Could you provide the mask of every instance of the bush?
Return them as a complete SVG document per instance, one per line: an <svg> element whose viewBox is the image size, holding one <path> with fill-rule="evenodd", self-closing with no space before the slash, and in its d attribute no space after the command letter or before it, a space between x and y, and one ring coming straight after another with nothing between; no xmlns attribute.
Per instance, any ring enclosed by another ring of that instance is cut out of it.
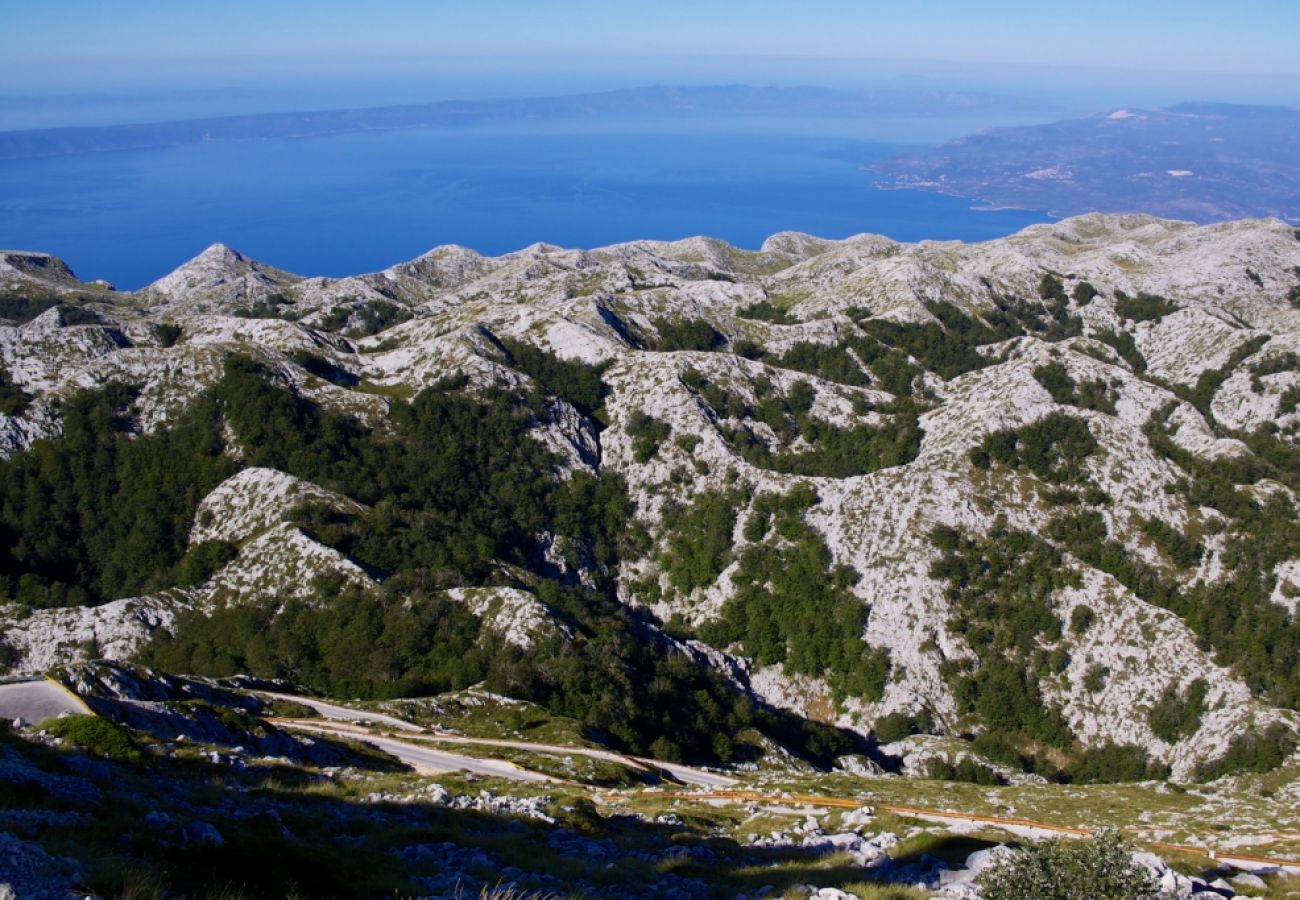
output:
<svg viewBox="0 0 1300 900"><path fill-rule="evenodd" d="M1079 635L1085 634L1095 622L1097 617L1095 611L1089 606L1085 604L1079 604L1073 609L1070 619L1070 630L1072 634Z"/></svg>
<svg viewBox="0 0 1300 900"><path fill-rule="evenodd" d="M1130 900L1155 897L1158 886L1148 870L1132 860L1133 847L1115 830L1107 830L1090 839L1060 839L1028 845L998 860L978 875L975 882L983 900Z"/></svg>
<svg viewBox="0 0 1300 900"><path fill-rule="evenodd" d="M30 405L31 397L14 383L7 369L0 362L0 415L15 417L22 415Z"/></svg>
<svg viewBox="0 0 1300 900"><path fill-rule="evenodd" d="M1122 318L1137 322L1148 321L1158 321L1165 316L1178 311L1182 307L1163 297L1143 292L1136 297L1132 297L1122 292L1118 292L1114 310Z"/></svg>
<svg viewBox="0 0 1300 900"><path fill-rule="evenodd" d="M643 343L651 350L657 352L690 351L715 351L726 345L726 338L705 320L697 319L674 320L661 318L653 320L652 324L657 336L643 338Z"/></svg>
<svg viewBox="0 0 1300 900"><path fill-rule="evenodd" d="M876 741L881 744L888 744L908 737L915 733L914 722L907 713L897 712L883 716L875 721L872 728Z"/></svg>
<svg viewBox="0 0 1300 900"><path fill-rule="evenodd" d="M167 348L174 346L179 339L182 333L182 327L173 323L160 323L153 326L153 333L160 347Z"/></svg>
<svg viewBox="0 0 1300 900"><path fill-rule="evenodd" d="M1297 735L1283 723L1275 723L1262 732L1247 732L1240 734L1230 742L1228 751L1220 758L1202 763L1196 767L1194 776L1197 781L1208 782L1224 776L1245 773L1261 774L1278 768L1297 748Z"/></svg>
<svg viewBox="0 0 1300 900"><path fill-rule="evenodd" d="M1026 469L1047 483L1082 482L1088 478L1082 462L1099 447L1086 422L1073 416L1056 412L1032 424L1016 429L1006 429L989 434L970 454L971 463L978 468L988 469L994 462L1012 469Z"/></svg>
<svg viewBox="0 0 1300 900"><path fill-rule="evenodd" d="M943 757L933 757L927 762L926 773L928 778L953 782L961 782L989 786L1003 785L1007 782L994 770L987 766L979 764L968 756L963 756L958 762L954 763Z"/></svg>
<svg viewBox="0 0 1300 900"><path fill-rule="evenodd" d="M1135 782L1168 778L1168 768L1150 760L1146 751L1141 746L1108 744L1086 749L1076 757L1066 769L1070 781L1081 784Z"/></svg>
<svg viewBox="0 0 1300 900"><path fill-rule="evenodd" d="M143 753L132 738L128 730L122 726L94 715L85 714L69 716L45 722L39 727L46 732L92 754L123 762L137 762L143 759Z"/></svg>
<svg viewBox="0 0 1300 900"><path fill-rule="evenodd" d="M1185 692L1180 693L1176 684L1170 684L1148 714L1148 720L1153 733L1168 743L1174 743L1193 734L1199 729L1205 708L1205 699L1208 687L1204 679L1197 679L1190 684Z"/></svg>
<svg viewBox="0 0 1300 900"><path fill-rule="evenodd" d="M630 416L626 431L633 439L632 447L634 460L638 463L645 463L655 456L663 442L667 440L671 433L671 426L667 423L651 416L638 409Z"/></svg>
<svg viewBox="0 0 1300 900"><path fill-rule="evenodd" d="M764 321L778 325L790 325L799 324L799 319L789 315L787 311L773 304L768 300L763 300L742 309L736 314L740 317L753 320Z"/></svg>

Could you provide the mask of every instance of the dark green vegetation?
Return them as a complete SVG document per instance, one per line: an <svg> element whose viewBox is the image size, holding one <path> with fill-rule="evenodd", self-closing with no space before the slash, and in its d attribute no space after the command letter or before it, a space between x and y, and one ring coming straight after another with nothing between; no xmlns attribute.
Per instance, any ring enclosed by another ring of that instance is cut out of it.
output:
<svg viewBox="0 0 1300 900"><path fill-rule="evenodd" d="M511 366L528 375L546 390L567 401L585 416L594 417L603 404L608 389L601 376L607 366L590 366L579 362L567 361L527 344L506 338L499 341L506 353Z"/></svg>
<svg viewBox="0 0 1300 900"><path fill-rule="evenodd" d="M970 539L947 527L935 528L931 540L945 555L932 566L931 576L949 582L948 596L956 611L949 627L965 638L978 657L977 663L946 661L943 666L963 713L975 715L985 728L973 748L995 761L1061 780L1087 783L1142 780L1167 776L1167 770L1150 762L1144 748L1125 745L1079 746L1060 710L1046 703L1039 684L1043 678L1062 674L1070 659L1055 596L1062 588L1082 586L1081 576L1069 567L1060 549L1036 536L999 526L982 539ZM1095 614L1091 611L1071 617L1072 630L1086 630ZM1068 759L1063 768L1056 761L1063 755Z"/></svg>
<svg viewBox="0 0 1300 900"><path fill-rule="evenodd" d="M1292 620L1286 609L1270 600L1274 585L1271 573L1279 562L1300 556L1300 521L1290 500L1277 493L1258 498L1238 488L1270 477L1294 489L1300 485L1300 451L1265 430L1240 436L1252 451L1251 455L1208 463L1177 446L1165 431L1172 406L1155 415L1144 429L1154 451L1179 467L1186 475L1177 488L1192 505L1211 507L1223 515L1228 547L1223 559L1231 574L1224 580L1183 589L1127 555L1113 542L1094 541L1073 553L1112 574L1144 600L1166 607L1184 619L1206 646L1214 649L1222 663L1232 666L1252 688L1272 702L1295 709L1300 703L1300 624ZM1176 547L1165 551L1172 559L1178 551ZM1195 551L1188 549L1184 561Z"/></svg>
<svg viewBox="0 0 1300 900"><path fill-rule="evenodd" d="M628 434L633 438L633 455L636 463L645 463L656 455L661 445L667 440L671 433L671 425L638 410L631 415L627 427Z"/></svg>
<svg viewBox="0 0 1300 900"><path fill-rule="evenodd" d="M798 324L800 320L792 316L785 310L767 300L762 300L737 312L741 318L762 321L777 325L791 325Z"/></svg>
<svg viewBox="0 0 1300 900"><path fill-rule="evenodd" d="M1076 382L1062 363L1053 362L1037 367L1034 371L1034 377L1051 395L1054 401L1060 404L1076 406L1081 409L1092 410L1114 415L1116 409L1115 403L1117 396L1113 387L1100 379L1091 379L1081 382Z"/></svg>
<svg viewBox="0 0 1300 900"><path fill-rule="evenodd" d="M573 717L616 746L666 756L732 756L735 734L755 726L778 732L816 758L852 746L835 733L760 709L664 640L612 598L612 574L625 555L643 552L643 538L619 478L578 473L566 480L551 477L558 460L528 432L547 407L543 393L464 392L465 380L452 379L392 407L391 429L378 433L296 396L278 384L272 372L248 358L231 357L219 382L190 403L173 425L149 435L131 436L131 390L121 385L76 395L62 405L64 432L0 463L0 592L28 607L83 605L201 581L233 557L237 548L215 541L186 548L197 502L239 467L225 451L224 431L229 428L242 451L241 465L273 467L354 497L369 507L359 516L308 506L295 510L296 524L359 562L384 582L376 597L329 578L318 582L313 602L255 602L182 617L172 635L160 634L144 656L163 668L217 675L245 673L295 680L328 694L375 697L439 691L481 682ZM444 587L495 584L533 589L575 633L575 640L541 640L528 652L499 644L466 611L437 592ZM538 379L588 408L604 393L597 374L588 377L552 359L528 362ZM543 559L537 535L553 535L565 569Z"/></svg>
<svg viewBox="0 0 1300 900"><path fill-rule="evenodd" d="M1149 723L1154 734L1167 742L1174 743L1192 735L1199 729L1205 708L1205 699L1208 687L1204 679L1197 679L1184 691L1180 692L1175 685L1170 685L1149 713Z"/></svg>
<svg viewBox="0 0 1300 900"><path fill-rule="evenodd" d="M1007 429L987 435L979 447L970 452L972 464L981 469L987 469L996 464L1015 470L1024 470L1049 484L1080 483L1088 479L1083 463L1099 446L1084 420L1057 411L1034 423L1015 429Z"/></svg>
<svg viewBox="0 0 1300 900"><path fill-rule="evenodd" d="M1116 292L1115 312L1122 318L1136 322L1156 321L1179 310L1180 306L1163 297L1143 292L1139 293L1137 297L1132 297L1122 292Z"/></svg>
<svg viewBox="0 0 1300 900"><path fill-rule="evenodd" d="M31 397L13 382L11 375L1 362L0 365L0 415L15 417L23 414L30 404Z"/></svg>
<svg viewBox="0 0 1300 900"><path fill-rule="evenodd" d="M797 342L779 356L767 353L756 345L742 342L735 348L740 355L850 386L875 386L901 397L911 395L916 377L925 369L945 380L997 363L999 356L979 349L1030 333L1050 342L1081 334L1081 320L1070 312L1070 300L1057 280L1048 275L1036 301L997 296L992 310L972 315L946 300L925 304L933 319L925 322L902 322L870 317L868 310L849 310L855 326L834 346ZM768 318L777 314L758 304L745 312L754 312L753 318Z"/></svg>
<svg viewBox="0 0 1300 900"><path fill-rule="evenodd" d="M1025 846L1009 857L1001 859L979 874L975 881L981 896L987 900L1076 900L1087 897L1096 900L1125 900L1155 896L1159 887L1148 870L1131 857L1135 848L1117 831L1107 830L1087 840L1059 839Z"/></svg>
<svg viewBox="0 0 1300 900"><path fill-rule="evenodd" d="M689 506L672 508L665 516L673 524L666 540L666 554L662 560L672 589L686 594L713 584L732 559L733 536L738 509L746 499L741 491L704 491L697 495Z"/></svg>
<svg viewBox="0 0 1300 900"><path fill-rule="evenodd" d="M726 338L709 323L701 319L673 319L659 318L652 321L654 335L638 333L638 338L646 349L656 352L691 351L717 351L727 344Z"/></svg>
<svg viewBox="0 0 1300 900"><path fill-rule="evenodd" d="M25 324L59 303L59 295L52 294L46 295L34 293L30 291L0 291L0 318L18 324Z"/></svg>
<svg viewBox="0 0 1300 900"><path fill-rule="evenodd" d="M785 473L825 477L850 477L909 462L918 454L922 435L915 405L904 400L882 412L890 416L882 425L862 424L845 428L810 415L816 393L808 382L798 381L784 394L765 378L752 385L758 404L752 407L740 394L725 389L691 369L683 374L683 383L700 397L713 412L724 438L752 465ZM768 426L782 443L803 439L810 447L806 450L773 449L751 423L760 422ZM729 426L726 419L740 419L739 425Z"/></svg>
<svg viewBox="0 0 1300 900"><path fill-rule="evenodd" d="M1199 781L1211 781L1222 776L1243 773L1262 773L1271 771L1284 763L1295 750L1298 743L1296 735L1288 728L1280 723L1276 723L1259 732L1242 734L1232 740L1226 754L1219 759L1205 762L1198 766L1195 775Z"/></svg>
<svg viewBox="0 0 1300 900"><path fill-rule="evenodd" d="M330 331L340 331L351 322L354 326L347 331L348 337L357 338L371 336L412 318L411 312L405 307L387 300L373 299L351 306L340 304L332 309L322 321L321 327Z"/></svg>
<svg viewBox="0 0 1300 900"><path fill-rule="evenodd" d="M85 714L68 716L43 723L40 727L51 736L65 740L72 745L95 755L122 762L137 762L143 759L144 755L127 729L120 725L94 715Z"/></svg>
<svg viewBox="0 0 1300 900"><path fill-rule="evenodd" d="M783 663L787 672L826 677L837 702L851 696L880 699L889 669L888 654L863 642L869 610L851 590L859 577L850 567L833 565L829 549L820 533L805 521L806 513L818 500L810 488L798 488L786 495L760 494L755 498L743 531L748 544L739 555L739 567L733 578L737 591L724 605L718 618L700 630L706 641L721 647L739 643L745 655L762 665Z"/></svg>
<svg viewBox="0 0 1300 900"><path fill-rule="evenodd" d="M1037 686L1040 677L1060 672L1068 658L1057 658L1039 645L1058 644L1062 635L1061 621L1050 597L1061 588L1081 585L1080 577L1066 566L1062 555L1054 547L1024 532L998 529L982 540L974 541L949 528L937 528L930 537L945 555L932 566L931 576L949 582L948 596L954 607L953 631L964 636L978 657L978 665L947 663L947 671L962 711L975 713L995 733L1015 736L1063 749L1069 748L1074 737L1059 711L1046 705Z"/></svg>
<svg viewBox="0 0 1300 900"><path fill-rule="evenodd" d="M1201 372L1194 386L1189 389L1182 385L1171 386L1176 394L1193 405L1204 416L1212 422L1214 418L1210 406L1215 394L1232 373L1239 367L1244 360L1258 352L1269 340L1269 335L1260 335L1243 343L1234 350L1223 366Z"/></svg>
<svg viewBox="0 0 1300 900"><path fill-rule="evenodd" d="M968 756L963 756L956 762L944 757L933 757L926 765L926 777L938 780L969 783L990 786L1006 784L1006 780L999 775L994 769L976 762Z"/></svg>
<svg viewBox="0 0 1300 900"><path fill-rule="evenodd" d="M154 326L152 330L156 339L161 347L165 348L169 348L175 345L181 336L183 330L182 327L173 323L161 323Z"/></svg>
<svg viewBox="0 0 1300 900"><path fill-rule="evenodd" d="M1146 360L1138 349L1135 340L1129 332L1117 332L1106 330L1094 334L1094 338L1113 348L1120 357L1127 363L1134 373L1139 373L1145 372L1147 365Z"/></svg>
<svg viewBox="0 0 1300 900"><path fill-rule="evenodd" d="M0 595L31 607L84 605L157 590L175 582L175 569L185 555L189 528L199 500L236 469L223 452L221 429L224 407L241 401L235 384L226 381L190 404L170 429L135 438L129 434L131 391L121 385L74 395L62 405L63 433L59 438L37 440L27 452L0 461Z"/></svg>

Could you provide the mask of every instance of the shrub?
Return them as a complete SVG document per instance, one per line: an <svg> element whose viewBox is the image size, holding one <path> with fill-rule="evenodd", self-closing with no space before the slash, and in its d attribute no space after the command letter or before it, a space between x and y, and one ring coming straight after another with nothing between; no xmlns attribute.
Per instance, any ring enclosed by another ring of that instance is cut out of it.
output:
<svg viewBox="0 0 1300 900"><path fill-rule="evenodd" d="M660 318L651 322L658 337L643 339L649 349L658 352L687 351L715 351L726 345L726 338L705 320L697 319L673 320Z"/></svg>
<svg viewBox="0 0 1300 900"><path fill-rule="evenodd" d="M0 415L15 417L23 414L30 404L31 397L14 383L7 369L0 362Z"/></svg>
<svg viewBox="0 0 1300 900"><path fill-rule="evenodd" d="M122 726L94 715L85 714L69 716L46 722L41 725L42 730L92 754L123 762L136 762L143 759L143 753L132 738L128 730Z"/></svg>
<svg viewBox="0 0 1300 900"><path fill-rule="evenodd" d="M1070 630L1072 634L1079 635L1086 633L1096 620L1096 613L1091 607L1085 604L1080 604L1071 611L1070 624Z"/></svg>
<svg viewBox="0 0 1300 900"><path fill-rule="evenodd" d="M1153 733L1161 739L1169 743L1174 743L1196 732L1200 726L1205 707L1205 699L1208 687L1204 679L1197 679L1190 684L1185 692L1180 693L1176 684L1170 684L1148 714L1148 720Z"/></svg>
<svg viewBox="0 0 1300 900"><path fill-rule="evenodd" d="M1245 732L1232 739L1227 752L1218 759L1204 762L1197 766L1194 776L1197 781L1206 782L1229 775L1244 773L1265 773L1279 767L1297 747L1297 736L1283 723L1275 723L1261 732Z"/></svg>
<svg viewBox="0 0 1300 900"><path fill-rule="evenodd" d="M792 325L800 323L798 319L789 315L787 311L773 304L768 300L762 300L739 311L736 315L747 319L763 321L778 325Z"/></svg>
<svg viewBox="0 0 1300 900"><path fill-rule="evenodd" d="M1116 312L1120 317L1137 322L1148 321L1158 321L1165 316L1178 311L1181 307L1166 298L1157 295L1141 292L1136 298L1118 291L1115 306Z"/></svg>
<svg viewBox="0 0 1300 900"><path fill-rule="evenodd" d="M667 440L671 432L671 426L667 423L651 416L637 409L630 417L627 427L627 432L633 439L632 445L634 460L638 463L645 463L655 456L663 442Z"/></svg>
<svg viewBox="0 0 1300 900"><path fill-rule="evenodd" d="M1150 872L1132 859L1133 848L1117 831L1107 830L1090 839L1059 839L1028 845L1000 859L978 874L975 883L983 900L1130 900L1155 897L1157 886Z"/></svg>
<svg viewBox="0 0 1300 900"><path fill-rule="evenodd" d="M989 786L1002 785L1007 782L994 770L987 766L977 763L968 756L963 756L958 762L954 763L943 757L934 757L928 761L926 769L927 777L932 779L955 782L962 782Z"/></svg>
<svg viewBox="0 0 1300 900"><path fill-rule="evenodd" d="M887 744L906 738L915 733L913 720L907 713L897 712L883 716L875 721L872 728L873 733L878 743Z"/></svg>
<svg viewBox="0 0 1300 900"><path fill-rule="evenodd" d="M153 333L160 347L167 348L174 346L179 339L182 333L182 327L173 323L161 323L153 326Z"/></svg>

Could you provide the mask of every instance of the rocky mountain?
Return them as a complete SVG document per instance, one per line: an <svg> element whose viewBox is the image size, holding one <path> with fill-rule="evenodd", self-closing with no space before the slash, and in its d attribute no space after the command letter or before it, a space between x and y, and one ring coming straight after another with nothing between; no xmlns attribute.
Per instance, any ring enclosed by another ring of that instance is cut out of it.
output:
<svg viewBox="0 0 1300 900"><path fill-rule="evenodd" d="M927 190L978 199L989 206L1046 210L1056 215L1138 210L1205 223L1250 217L1277 216L1293 221L1300 217L1300 174L1294 165L1300 111L1288 108L1208 103L1185 103L1162 109L1116 109L1088 117L1019 127L989 129L932 147L909 151L871 166L883 174L882 187Z"/></svg>
<svg viewBox="0 0 1300 900"><path fill-rule="evenodd" d="M1300 238L1278 219L1199 226L1147 217L1089 214L982 244L776 234L753 252L705 238L571 250L539 244L496 259L448 246L377 273L339 279L292 276L217 245L134 295L78 282L62 262L37 253L0 253L0 536L3 660L17 674L83 658L140 659L185 673L289 678L324 692L379 698L488 684L581 720L614 744L654 755L742 759L742 745L817 754L780 716L829 725L828 736L917 775L966 758L1005 779L1183 780L1278 764L1294 751L1300 720L1300 516Z"/></svg>

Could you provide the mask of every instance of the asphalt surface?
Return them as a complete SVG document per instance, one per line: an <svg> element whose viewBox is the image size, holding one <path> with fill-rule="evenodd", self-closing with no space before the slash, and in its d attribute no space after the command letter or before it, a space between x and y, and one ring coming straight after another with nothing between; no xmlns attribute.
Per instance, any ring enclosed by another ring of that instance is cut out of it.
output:
<svg viewBox="0 0 1300 900"><path fill-rule="evenodd" d="M381 725L406 732L426 736L421 740L470 745L494 746L555 755L577 755L665 773L676 781L692 786L715 789L725 788L737 784L736 780L723 775L692 767L650 759L624 755L600 749L496 739L482 739L431 731L395 717L375 712L354 709L320 700L295 695L261 692L265 696L301 704L312 709L324 718L361 724ZM421 744L410 744L390 737L385 739L394 744L406 743L411 750L421 750ZM475 760L474 757L443 753L448 759ZM364 732L347 735L358 740L365 736ZM309 721L293 720L295 724L310 725ZM454 767L433 771L456 771ZM506 778L518 776L494 773ZM518 767L513 767L520 772L528 771ZM499 762L488 760L476 760L480 762ZM398 753L392 753L405 761Z"/></svg>
<svg viewBox="0 0 1300 900"><path fill-rule="evenodd" d="M555 778L525 769L508 761L467 756L435 749L425 745L374 734L362 728L343 724L320 723L308 720L292 720L278 719L274 721L279 727L318 734L346 737L373 746L405 763L421 774L438 774L465 771L478 775L530 782L557 782Z"/></svg>
<svg viewBox="0 0 1300 900"><path fill-rule="evenodd" d="M12 720L21 719L30 724L37 724L64 714L86 714L91 711L77 696L53 681L41 680L0 684L0 719Z"/></svg>

